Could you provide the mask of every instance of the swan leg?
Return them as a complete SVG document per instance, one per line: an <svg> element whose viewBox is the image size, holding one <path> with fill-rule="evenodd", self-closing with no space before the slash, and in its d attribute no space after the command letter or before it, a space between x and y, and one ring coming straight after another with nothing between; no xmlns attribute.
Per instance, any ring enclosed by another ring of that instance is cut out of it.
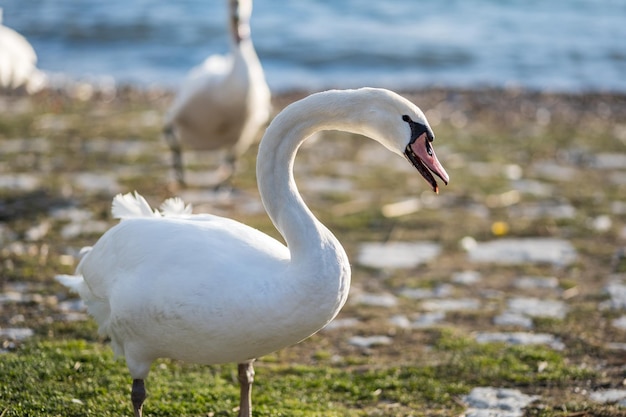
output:
<svg viewBox="0 0 626 417"><path fill-rule="evenodd" d="M225 160L217 169L217 176L218 180L215 186L215 190L221 190L219 189L229 188L229 184L235 172L237 161L237 159L234 155L230 154L225 158Z"/></svg>
<svg viewBox="0 0 626 417"><path fill-rule="evenodd" d="M142 406L144 401L146 397L146 393L143 379L134 379L133 381L131 395L131 400L133 405L134 413L134 417L142 417Z"/></svg>
<svg viewBox="0 0 626 417"><path fill-rule="evenodd" d="M255 372L253 366L253 360L247 362L238 364L238 378L240 385L240 407L238 417L251 417L251 411L252 407L251 402L251 390Z"/></svg>
<svg viewBox="0 0 626 417"><path fill-rule="evenodd" d="M174 171L175 178L179 185L185 186L184 173L184 167L182 157L182 149L180 144L177 138L172 126L167 126L163 131L164 136L167 143L172 153L172 163Z"/></svg>

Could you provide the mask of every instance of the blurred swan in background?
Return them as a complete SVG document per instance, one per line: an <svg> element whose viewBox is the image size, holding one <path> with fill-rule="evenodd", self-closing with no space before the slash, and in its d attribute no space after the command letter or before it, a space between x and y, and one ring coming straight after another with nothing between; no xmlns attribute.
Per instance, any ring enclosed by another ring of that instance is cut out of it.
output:
<svg viewBox="0 0 626 417"><path fill-rule="evenodd" d="M233 175L238 158L251 146L259 135L260 130L269 120L271 109L271 94L251 39L249 22L252 11L252 0L229 0L229 17L231 52L229 56L213 55L209 57L200 65L191 70L165 117L164 136L172 152L175 177L179 184L185 185L184 165L182 155L183 150L208 150L227 149L226 160L217 171L216 186L224 183Z"/></svg>
<svg viewBox="0 0 626 417"><path fill-rule="evenodd" d="M3 25L3 11L0 7L0 91L7 92L20 91L20 90L33 94L44 88L47 82L47 78L45 74L36 67L37 59L36 53L31 45L24 37L14 30Z"/></svg>
<svg viewBox="0 0 626 417"><path fill-rule="evenodd" d="M119 195L113 200L112 214L123 220L104 234L92 248L85 249L74 276L57 276L60 282L78 292L99 325L99 332L109 336L115 353L125 357L133 382L131 395L135 416L140 417L146 395L144 381L154 360L164 357L202 364L237 363L241 390L239 417L251 417L251 388L254 374L253 361L257 358L305 339L325 326L337 315L348 297L351 273L349 260L339 241L311 212L298 192L293 175L294 158L301 144L318 130L341 130L370 137L411 162L435 192L439 189L434 174L447 183L449 178L432 149L433 133L422 111L408 100L388 90L365 88L360 90L330 91L314 94L288 106L271 122L260 144L257 160L257 180L262 201L272 222L284 238L286 245L268 235L235 220L208 214L190 214L190 208L180 200L170 200L157 212L138 194Z"/></svg>

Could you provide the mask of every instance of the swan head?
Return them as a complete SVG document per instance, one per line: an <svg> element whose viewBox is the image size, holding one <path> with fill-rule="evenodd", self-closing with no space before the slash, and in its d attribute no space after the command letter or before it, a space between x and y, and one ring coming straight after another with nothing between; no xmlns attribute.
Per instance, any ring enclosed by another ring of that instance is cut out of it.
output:
<svg viewBox="0 0 626 417"><path fill-rule="evenodd" d="M432 143L434 140L434 135L428 125L416 122L408 115L403 115L402 120L408 124L411 130L410 141L405 147L404 154L407 158L424 178L431 186L434 192L438 193L438 185L436 180L433 175L434 174L440 178L447 185L449 181L449 176L437 158Z"/></svg>
<svg viewBox="0 0 626 417"><path fill-rule="evenodd" d="M251 17L253 4L252 5L252 0L229 0L229 8L230 24L234 39L237 44L243 40L249 38L250 32L249 22Z"/></svg>
<svg viewBox="0 0 626 417"><path fill-rule="evenodd" d="M421 109L405 98L389 90L372 88L365 88L356 91L361 91L369 97L370 103L364 102L368 108L364 113L368 121L364 123L365 129L364 134L375 139L393 152L407 158L430 185L434 192L438 193L439 188L435 176L439 177L447 186L449 180L449 176L437 158L432 143L435 138L433 131Z"/></svg>

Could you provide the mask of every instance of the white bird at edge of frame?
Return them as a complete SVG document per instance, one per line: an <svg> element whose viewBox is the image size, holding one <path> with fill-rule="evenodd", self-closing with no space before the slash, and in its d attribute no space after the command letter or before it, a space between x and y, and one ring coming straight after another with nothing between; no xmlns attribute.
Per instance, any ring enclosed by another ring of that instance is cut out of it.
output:
<svg viewBox="0 0 626 417"><path fill-rule="evenodd" d="M250 32L249 22L252 11L252 0L229 0L229 20L231 51L229 56L215 55L209 56L203 63L191 70L165 117L163 133L172 153L174 174L177 183L182 186L186 185L183 155L184 150L213 151L223 149L227 151L226 159L216 171L213 182L216 187L225 184L235 172L238 160L250 147L260 135L261 129L268 123L271 112L271 94L265 79L263 69L254 48Z"/></svg>
<svg viewBox="0 0 626 417"><path fill-rule="evenodd" d="M118 195L113 200L112 213L120 222L105 233L93 247L85 249L75 274L56 277L59 281L78 293L99 325L99 332L110 337L114 353L125 358L133 381L131 397L135 416L140 417L146 395L144 381L154 360L164 357L199 364L238 363L240 388L240 417L251 417L251 388L254 374L253 361L259 357L299 342L320 330L336 316L348 298L351 274L349 260L339 241L308 209L297 189L293 174L293 166L297 150L308 137L321 130L345 131L373 138L394 153L404 156L412 163L434 191L438 192L437 176L447 184L449 176L439 162L432 146L434 135L422 111L414 104L397 94L385 89L364 88L355 90L332 90L311 95L286 107L270 124L260 144L257 161L257 181L263 204L274 225L286 241L286 245L255 229L231 219L208 214L195 214L179 199L166 200L161 212L152 210L144 198L137 194Z"/></svg>
<svg viewBox="0 0 626 417"><path fill-rule="evenodd" d="M36 67L37 60L37 56L35 51L29 42L20 34L14 30L3 25L3 9L0 7L0 91L12 92L22 90L29 94L33 94L39 91L47 85L47 76Z"/></svg>

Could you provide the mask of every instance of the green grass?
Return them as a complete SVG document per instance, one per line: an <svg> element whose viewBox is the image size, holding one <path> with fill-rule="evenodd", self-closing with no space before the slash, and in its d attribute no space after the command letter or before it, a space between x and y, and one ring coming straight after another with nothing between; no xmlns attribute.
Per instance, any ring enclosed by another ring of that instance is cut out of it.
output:
<svg viewBox="0 0 626 417"><path fill-rule="evenodd" d="M260 360L256 365L256 379L253 391L253 404L256 416L299 416L434 415L458 414L462 410L458 400L474 386L488 385L494 381L513 387L566 387L595 376L594 372L567 363L561 354L545 347L509 347L497 344L481 345L451 332L432 332L432 357L423 363L360 364L355 366L348 363L299 365ZM19 417L38 415L71 417L88 415L111 416L130 413L130 378L122 360L115 360L107 345L79 340L42 340L25 343L18 351L3 354L0 361L0 375L4 376L0 390L0 403L4 404L3 417ZM146 383L149 396L144 406L147 416L202 416L212 412L216 415L230 415L237 406L239 394L234 365L210 366L189 365L169 360L159 360L153 366ZM539 363L546 369L539 371Z"/></svg>

